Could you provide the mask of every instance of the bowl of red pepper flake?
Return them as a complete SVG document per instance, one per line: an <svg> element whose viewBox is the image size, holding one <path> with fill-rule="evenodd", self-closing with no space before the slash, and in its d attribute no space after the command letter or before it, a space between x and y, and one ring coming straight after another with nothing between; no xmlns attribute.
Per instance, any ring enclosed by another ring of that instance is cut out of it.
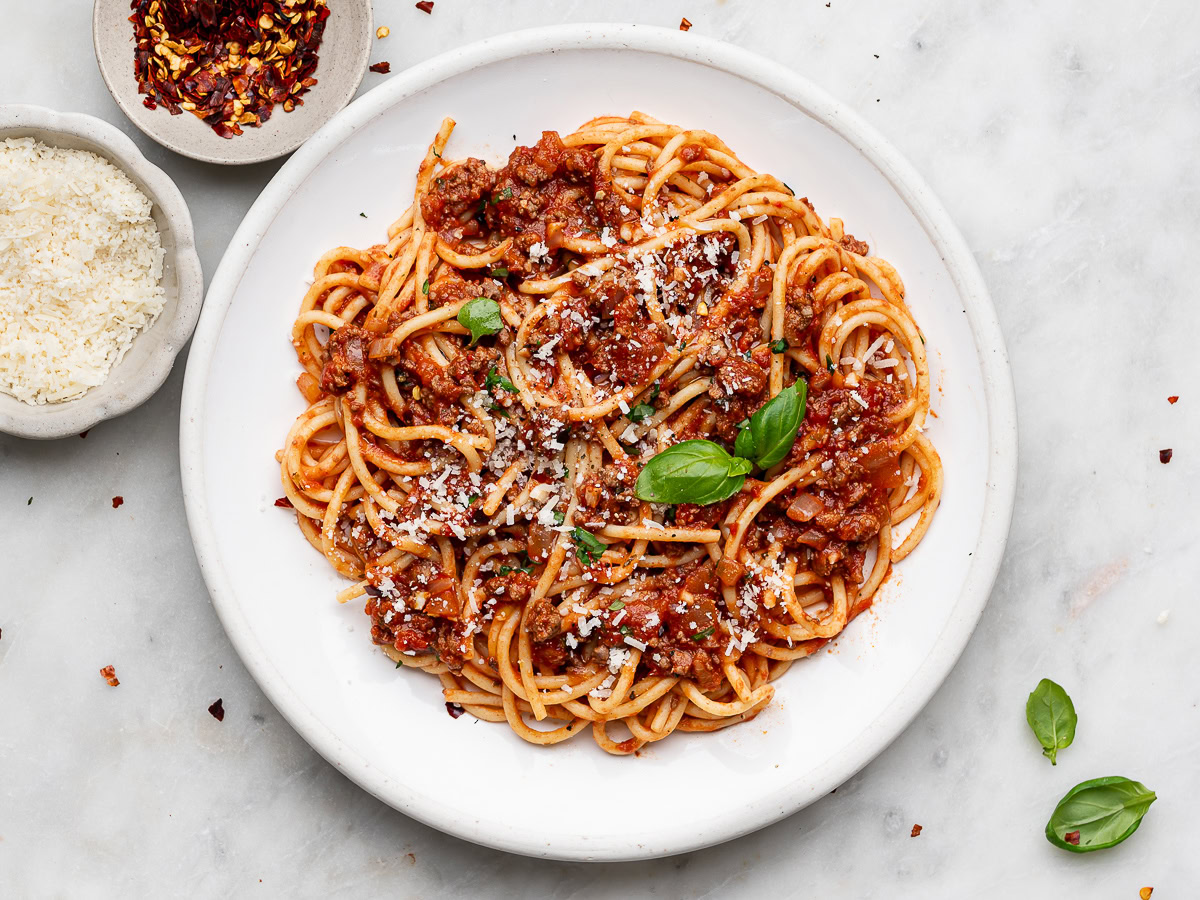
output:
<svg viewBox="0 0 1200 900"><path fill-rule="evenodd" d="M199 0L94 0L93 37L100 70L117 103L136 126L168 149L196 159L223 164L245 164L273 159L293 151L352 99L368 66L373 34L370 0Z"/></svg>

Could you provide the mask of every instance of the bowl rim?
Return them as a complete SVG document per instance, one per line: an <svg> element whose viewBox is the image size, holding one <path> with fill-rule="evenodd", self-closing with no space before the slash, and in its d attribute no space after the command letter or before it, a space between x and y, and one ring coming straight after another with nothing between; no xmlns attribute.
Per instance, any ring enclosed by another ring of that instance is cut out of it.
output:
<svg viewBox="0 0 1200 900"><path fill-rule="evenodd" d="M388 805L438 830L483 845L528 856L574 861L617 861L656 858L703 848L747 834L790 816L856 774L897 738L931 699L961 656L990 596L1004 552L1015 499L1017 472L1017 419L1012 379L1002 332L974 256L945 209L913 166L865 119L794 70L739 47L689 33L654 26L592 23L550 26L507 33L457 48L414 66L363 95L333 118L281 168L248 212L215 273L187 366L181 403L180 438L181 472L187 517L200 567L219 619L251 676L296 732L344 775ZM944 257L974 335L983 377L991 442L979 540L954 611L931 650L895 701L864 729L858 748L795 783L769 807L747 807L717 832L701 832L690 822L671 823L654 844L599 849L574 843L549 846L537 837L489 833L486 817L462 817L412 787L394 782L344 743L308 707L293 687L279 674L247 624L221 556L209 518L204 457L205 398L208 373L226 315L246 267L287 196L356 129L426 87L476 67L531 55L588 49L630 51L675 57L734 74L776 93L854 145L890 181Z"/></svg>
<svg viewBox="0 0 1200 900"><path fill-rule="evenodd" d="M134 112L140 105L142 95L134 93L132 100L114 81L115 75L109 64L109 55L102 41L101 16L103 6L123 0L94 0L91 20L92 42L96 64L107 90L129 122L158 144L174 153L202 162L225 166L238 166L258 164L280 158L296 150L328 123L331 118L339 113L353 100L367 72L375 36L373 4L368 0L356 0L365 14L365 25L352 70L358 74L346 87L340 100L333 112L311 130L299 130L292 139L280 141L269 150L245 156L224 156L195 149L185 141L179 141L163 133ZM230 148L237 151L237 144ZM131 57L124 62L127 66Z"/></svg>
<svg viewBox="0 0 1200 900"><path fill-rule="evenodd" d="M161 169L149 161L127 135L111 123L85 113L61 112L37 105L15 104L0 106L0 140L22 136L20 132L49 132L92 144L104 157L140 183L151 202L163 212L175 247L167 254L175 269L178 292L173 301L169 297L162 313L151 329L163 328L158 349L144 360L132 380L116 397L104 394L108 379L78 398L55 404L32 405L20 402L16 412L0 411L0 431L26 439L55 439L77 434L103 421L131 411L149 399L166 382L176 358L194 331L203 301L203 273L195 242L194 229L188 205L174 181ZM175 313L165 322L163 316L172 305ZM134 337L135 342L150 331L145 329ZM124 363L124 359L111 369L109 376Z"/></svg>

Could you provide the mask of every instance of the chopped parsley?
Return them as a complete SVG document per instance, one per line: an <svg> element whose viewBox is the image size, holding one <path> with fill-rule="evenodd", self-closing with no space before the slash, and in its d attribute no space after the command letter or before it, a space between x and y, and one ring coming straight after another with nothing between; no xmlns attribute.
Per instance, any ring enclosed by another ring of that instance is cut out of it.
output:
<svg viewBox="0 0 1200 900"><path fill-rule="evenodd" d="M698 642L702 641L710 636L714 633L714 627L711 626L691 636L691 640Z"/></svg>
<svg viewBox="0 0 1200 900"><path fill-rule="evenodd" d="M493 403L489 408L492 411L507 419L511 419L511 416L507 409L497 403Z"/></svg>
<svg viewBox="0 0 1200 900"><path fill-rule="evenodd" d="M601 557L606 548L605 544L584 528L577 526L572 530L572 537L575 543L578 555L585 565L590 566Z"/></svg>
<svg viewBox="0 0 1200 900"><path fill-rule="evenodd" d="M492 270L490 274L492 278L506 278L510 275L508 269L504 267L499 267Z"/></svg>
<svg viewBox="0 0 1200 900"><path fill-rule="evenodd" d="M770 344L772 352L778 354L786 352L789 347L789 343L786 339L782 338Z"/></svg>
<svg viewBox="0 0 1200 900"><path fill-rule="evenodd" d="M565 511L555 509L552 514L555 524L562 525L565 519Z"/></svg>
<svg viewBox="0 0 1200 900"><path fill-rule="evenodd" d="M657 411L653 405L660 393L660 385L656 382L653 386L645 402L637 404L628 414L629 420L633 422L640 422L654 415Z"/></svg>
<svg viewBox="0 0 1200 900"><path fill-rule="evenodd" d="M827 370L832 374L835 370L834 363L830 355L826 353L826 364Z"/></svg>
<svg viewBox="0 0 1200 900"><path fill-rule="evenodd" d="M632 634L632 628L627 625L621 625L619 629L620 633L624 635L628 635Z"/></svg>
<svg viewBox="0 0 1200 900"><path fill-rule="evenodd" d="M360 217L361 217L365 219L368 218L364 211L359 213Z"/></svg>
<svg viewBox="0 0 1200 900"><path fill-rule="evenodd" d="M429 291L429 282L428 278L423 282L421 290L423 294L428 295Z"/></svg>
<svg viewBox="0 0 1200 900"><path fill-rule="evenodd" d="M617 599L607 608L611 611L618 611L623 608L625 605L624 601Z"/></svg>

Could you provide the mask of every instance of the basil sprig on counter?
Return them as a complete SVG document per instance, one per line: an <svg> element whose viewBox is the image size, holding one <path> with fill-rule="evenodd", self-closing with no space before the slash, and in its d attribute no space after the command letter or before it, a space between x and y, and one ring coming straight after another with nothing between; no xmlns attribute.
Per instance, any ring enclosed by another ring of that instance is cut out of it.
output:
<svg viewBox="0 0 1200 900"><path fill-rule="evenodd" d="M495 334L500 331L503 325L500 308L497 302L488 298L480 297L470 301L461 307L457 315L457 320L470 331L472 347L482 336Z"/></svg>
<svg viewBox="0 0 1200 900"><path fill-rule="evenodd" d="M1121 776L1109 776L1083 782L1075 786L1060 800L1046 826L1046 838L1056 846L1072 852L1082 853L1111 847L1122 842L1137 830L1150 805L1157 799L1155 793L1140 783Z"/></svg>
<svg viewBox="0 0 1200 900"><path fill-rule="evenodd" d="M1043 678L1028 698L1026 708L1027 722L1042 745L1044 755L1056 766L1056 752L1069 746L1074 739L1077 722L1077 716L1072 700L1062 687L1049 679Z"/></svg>
<svg viewBox="0 0 1200 900"><path fill-rule="evenodd" d="M697 439L683 441L654 456L641 471L635 486L636 497L647 501L673 504L686 503L709 505L728 498L740 490L747 475L757 466L765 470L783 461L793 445L806 408L807 383L800 379L762 406L742 427L735 442L734 456L712 441Z"/></svg>

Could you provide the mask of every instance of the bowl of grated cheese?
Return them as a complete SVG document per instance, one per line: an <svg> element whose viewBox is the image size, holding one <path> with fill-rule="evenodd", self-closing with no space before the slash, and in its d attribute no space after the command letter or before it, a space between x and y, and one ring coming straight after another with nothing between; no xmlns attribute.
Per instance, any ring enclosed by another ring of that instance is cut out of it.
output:
<svg viewBox="0 0 1200 900"><path fill-rule="evenodd" d="M178 188L164 172L150 163L126 135L101 119L32 106L0 106L0 431L26 438L51 439L77 434L104 420L126 413L147 400L165 381L195 325L203 299L203 281L189 210Z"/></svg>

